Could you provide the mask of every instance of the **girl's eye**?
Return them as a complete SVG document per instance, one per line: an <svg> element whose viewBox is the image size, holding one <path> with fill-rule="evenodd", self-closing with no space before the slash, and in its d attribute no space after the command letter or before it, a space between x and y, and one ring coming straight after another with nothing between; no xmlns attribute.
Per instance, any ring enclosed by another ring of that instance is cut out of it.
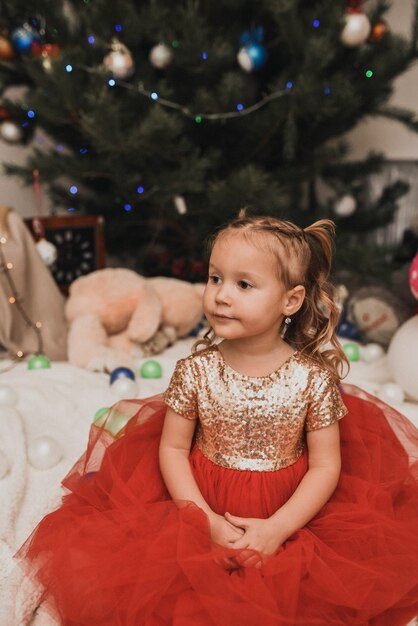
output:
<svg viewBox="0 0 418 626"><path fill-rule="evenodd" d="M246 281L242 280L238 282L239 287L244 290L247 290L252 288L252 285Z"/></svg>
<svg viewBox="0 0 418 626"><path fill-rule="evenodd" d="M209 278L209 282L211 282L213 284L217 284L221 281L220 280L219 276L214 275L210 275Z"/></svg>

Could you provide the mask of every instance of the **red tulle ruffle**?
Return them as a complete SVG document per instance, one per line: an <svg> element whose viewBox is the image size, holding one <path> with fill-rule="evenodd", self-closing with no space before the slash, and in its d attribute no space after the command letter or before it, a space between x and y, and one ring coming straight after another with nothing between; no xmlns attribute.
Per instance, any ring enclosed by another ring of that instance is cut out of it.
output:
<svg viewBox="0 0 418 626"><path fill-rule="evenodd" d="M221 558L235 553L212 544L206 515L193 503L177 506L167 494L158 466L158 445L166 407L159 398L118 402L109 418L131 417L121 434L115 439L104 429L93 425L86 453L63 481L67 491L60 508L45 517L18 553L43 585L45 598L52 598L63 625L72 626L372 626L405 626L418 612L418 432L408 420L394 410L355 388L346 386L342 397L350 412L340 423L343 471L333 497L307 526L296 533L257 569L252 567L227 569ZM307 454L287 469L267 473L230 470L212 464L195 446L189 458L194 475L207 502L216 512L255 517L268 517L289 498L307 471Z"/></svg>

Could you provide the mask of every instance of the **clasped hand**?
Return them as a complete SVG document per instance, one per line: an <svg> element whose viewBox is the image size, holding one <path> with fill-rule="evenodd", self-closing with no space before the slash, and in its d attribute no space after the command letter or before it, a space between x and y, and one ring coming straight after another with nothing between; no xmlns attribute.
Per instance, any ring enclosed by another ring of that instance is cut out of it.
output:
<svg viewBox="0 0 418 626"><path fill-rule="evenodd" d="M271 519L245 518L232 515L227 512L224 517L217 515L211 520L211 533L213 541L225 547L231 548L241 551L241 554L234 557L240 566L257 566L261 565L260 559L259 555L255 555L252 551L266 555L273 555L285 538L281 538L276 526Z"/></svg>

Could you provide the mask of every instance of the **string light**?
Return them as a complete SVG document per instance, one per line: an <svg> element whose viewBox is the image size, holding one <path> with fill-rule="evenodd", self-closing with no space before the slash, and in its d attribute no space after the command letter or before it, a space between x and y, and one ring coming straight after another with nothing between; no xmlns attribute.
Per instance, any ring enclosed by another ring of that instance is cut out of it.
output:
<svg viewBox="0 0 418 626"><path fill-rule="evenodd" d="M8 284L12 295L8 299L9 304L16 307L16 309L28 326L32 328L36 335L37 339L37 353L42 354L43 352L43 342L41 332L42 322L38 321L34 322L30 319L24 308L12 275L13 263L7 261L3 251L3 247L7 242L7 238L1 235L0 240L0 266L0 272L3 273ZM23 350L18 350L15 354L10 356L15 359L21 359L24 355ZM13 365L0 371L3 372L11 368Z"/></svg>
<svg viewBox="0 0 418 626"><path fill-rule="evenodd" d="M194 113L187 107L167 99L161 97L157 92L146 90L142 81L135 85L126 81L118 80L118 85L128 90L135 91L140 94L155 101L161 106L174 109L182 113L183 115L192 119L199 123L204 119L209 120L219 120L235 118L244 115L250 115L270 102L276 99L283 97L287 92L282 89L278 90L269 94L253 105L247 107L242 111L233 111L222 113ZM90 67L82 65L78 67L90 74L99 75L103 75L103 69ZM113 86L116 82L111 78L107 83ZM291 88L294 84L289 81L286 88Z"/></svg>
<svg viewBox="0 0 418 626"><path fill-rule="evenodd" d="M367 70L365 73L365 74L367 78L371 78L373 75L373 71L371 70Z"/></svg>

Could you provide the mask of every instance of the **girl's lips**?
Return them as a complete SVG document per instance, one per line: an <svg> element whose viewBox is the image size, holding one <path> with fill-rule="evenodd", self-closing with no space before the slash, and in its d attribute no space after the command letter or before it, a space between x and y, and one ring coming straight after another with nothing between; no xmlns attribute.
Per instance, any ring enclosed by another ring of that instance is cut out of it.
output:
<svg viewBox="0 0 418 626"><path fill-rule="evenodd" d="M229 320L236 319L234 318L230 317L220 314L218 314L214 313L214 317L218 319L222 319Z"/></svg>

